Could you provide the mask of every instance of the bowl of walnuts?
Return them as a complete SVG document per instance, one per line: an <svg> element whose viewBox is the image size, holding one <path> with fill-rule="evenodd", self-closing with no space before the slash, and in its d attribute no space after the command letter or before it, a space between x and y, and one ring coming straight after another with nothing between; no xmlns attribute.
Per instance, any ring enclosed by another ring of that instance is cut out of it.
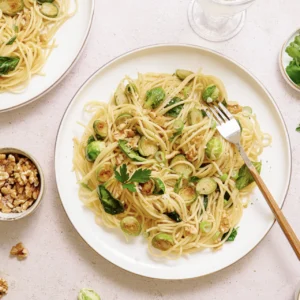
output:
<svg viewBox="0 0 300 300"><path fill-rule="evenodd" d="M0 221L14 221L25 217L29 215L37 208L41 201L44 190L44 177L39 163L29 154L22 150L11 148L2 148L0 151Z"/></svg>

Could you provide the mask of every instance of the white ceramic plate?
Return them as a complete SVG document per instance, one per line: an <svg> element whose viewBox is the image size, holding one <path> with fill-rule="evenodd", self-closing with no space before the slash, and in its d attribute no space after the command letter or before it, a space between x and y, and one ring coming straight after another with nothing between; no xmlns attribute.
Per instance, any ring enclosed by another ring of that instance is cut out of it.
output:
<svg viewBox="0 0 300 300"><path fill-rule="evenodd" d="M293 42L295 37L300 34L300 29L297 29L287 40L284 44L281 51L279 58L279 60L280 70L284 78L289 85L293 88L299 92L300 92L300 86L296 84L291 80L286 71L286 68L289 64L292 59L285 51L291 42Z"/></svg>
<svg viewBox="0 0 300 300"><path fill-rule="evenodd" d="M63 25L58 31L55 36L58 47L53 50L45 65L42 70L45 76L33 76L28 86L25 90L18 94L10 93L0 93L0 112L2 112L20 107L37 99L45 94L52 89L55 85L59 83L75 63L82 51L88 36L92 22L94 10L94 0L78 0L78 10L76 14L66 22ZM71 0L70 12L74 10L75 6L74 0Z"/></svg>
<svg viewBox="0 0 300 300"><path fill-rule="evenodd" d="M72 100L63 118L57 137L55 159L56 176L58 188L63 205L70 220L83 239L97 252L110 261L122 268L137 274L149 277L165 279L180 279L191 278L212 273L231 265L249 252L260 242L270 229L274 221L272 214L261 194L256 190L253 196L253 203L244 212L237 238L234 243L226 243L222 250L214 252L207 250L183 257L174 261L152 259L148 254L146 241L141 236L127 243L121 233L117 230L111 230L98 226L94 221L93 213L84 207L78 197L78 188L72 166L73 145L71 140L75 136L81 136L82 130L77 121L87 122L90 117L83 114L82 110L85 103L96 99L105 101L110 98L118 83L126 74L135 77L138 72L166 72L173 73L176 68L190 69L196 71L201 67L204 73L216 75L224 81L230 99L238 100L242 105L251 105L259 120L263 130L272 134L274 140L271 147L267 148L261 157L263 163L262 176L281 207L288 189L291 169L291 157L289 140L284 122L274 101L264 87L250 74L243 68L231 60L213 51L195 46L183 45L158 45L136 50L126 54L109 63L100 69L85 83Z"/></svg>

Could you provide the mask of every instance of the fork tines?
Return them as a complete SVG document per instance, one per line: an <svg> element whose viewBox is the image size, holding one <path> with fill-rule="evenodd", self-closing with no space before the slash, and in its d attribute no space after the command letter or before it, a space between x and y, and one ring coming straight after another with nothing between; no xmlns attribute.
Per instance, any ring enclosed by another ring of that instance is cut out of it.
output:
<svg viewBox="0 0 300 300"><path fill-rule="evenodd" d="M220 102L219 101L218 105L211 105L206 112L209 118L210 117L211 119L212 115L209 113L212 112L213 116L218 125L220 125L232 119L233 117L232 115L224 105Z"/></svg>

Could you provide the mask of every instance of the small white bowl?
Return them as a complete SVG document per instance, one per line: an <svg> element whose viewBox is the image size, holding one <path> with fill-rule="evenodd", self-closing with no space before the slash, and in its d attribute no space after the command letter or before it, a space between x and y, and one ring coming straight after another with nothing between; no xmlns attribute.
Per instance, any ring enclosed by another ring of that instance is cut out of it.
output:
<svg viewBox="0 0 300 300"><path fill-rule="evenodd" d="M43 173L41 168L38 162L28 153L22 150L13 148L1 148L0 150L0 154L19 154L24 156L28 158L34 163L37 168L39 174L40 180L40 192L38 197L35 201L32 206L27 209L26 211L19 213L4 213L0 212L0 221L13 221L18 220L27 216L34 212L40 203L43 196L44 190L44 185L45 185Z"/></svg>
<svg viewBox="0 0 300 300"><path fill-rule="evenodd" d="M299 35L300 33L300 29L297 29L286 41L283 45L279 58L280 72L281 70L282 75L288 84L294 89L299 92L300 92L300 87L291 80L286 71L286 68L289 64L292 59L285 51L289 44L294 40L295 36Z"/></svg>

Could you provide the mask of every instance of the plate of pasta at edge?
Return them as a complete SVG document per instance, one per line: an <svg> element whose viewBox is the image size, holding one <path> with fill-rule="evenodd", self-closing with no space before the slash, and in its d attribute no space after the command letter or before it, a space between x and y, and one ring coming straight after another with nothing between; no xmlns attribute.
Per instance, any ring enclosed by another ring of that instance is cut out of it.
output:
<svg viewBox="0 0 300 300"><path fill-rule="evenodd" d="M83 84L70 103L63 117L56 140L55 167L57 186L64 209L73 225L85 242L106 259L123 269L143 276L164 279L185 279L211 274L233 264L255 248L266 235L274 223L274 217L236 149L221 137L217 130L215 121L206 113L209 106L222 102L238 121L241 129L241 142L245 150L271 191L278 204L282 206L289 186L291 167L291 155L289 139L284 122L272 96L256 78L240 65L219 53L193 45L154 45L129 52L115 59L102 67Z"/></svg>
<svg viewBox="0 0 300 300"><path fill-rule="evenodd" d="M20 107L33 101L44 95L60 82L75 63L83 49L89 33L92 21L94 9L94 1L72 0L0 0L0 7L0 101L0 112L2 112Z"/></svg>

